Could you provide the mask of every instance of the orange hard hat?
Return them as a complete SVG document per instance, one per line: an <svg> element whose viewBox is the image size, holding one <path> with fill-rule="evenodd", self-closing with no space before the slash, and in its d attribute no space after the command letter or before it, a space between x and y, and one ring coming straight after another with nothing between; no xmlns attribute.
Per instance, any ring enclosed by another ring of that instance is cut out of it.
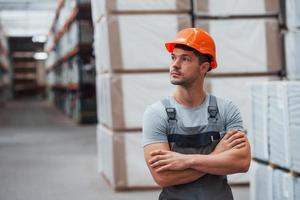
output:
<svg viewBox="0 0 300 200"><path fill-rule="evenodd" d="M165 43L165 45L167 49L170 53L172 53L174 49L176 44L182 44L190 47L194 49L203 54L207 54L210 55L212 59L210 65L211 68L215 68L217 67L216 56L216 51L215 44L213 39L207 32L200 28L186 28L177 33L173 41L172 41Z"/></svg>

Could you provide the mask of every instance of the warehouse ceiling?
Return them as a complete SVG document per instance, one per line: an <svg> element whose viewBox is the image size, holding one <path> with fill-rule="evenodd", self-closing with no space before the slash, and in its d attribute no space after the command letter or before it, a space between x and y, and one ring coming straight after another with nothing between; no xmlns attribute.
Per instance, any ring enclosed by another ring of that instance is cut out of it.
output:
<svg viewBox="0 0 300 200"><path fill-rule="evenodd" d="M48 33L55 14L55 10L57 5L57 0L0 0L0 24L7 36L11 37L32 36L41 35L45 35Z"/></svg>

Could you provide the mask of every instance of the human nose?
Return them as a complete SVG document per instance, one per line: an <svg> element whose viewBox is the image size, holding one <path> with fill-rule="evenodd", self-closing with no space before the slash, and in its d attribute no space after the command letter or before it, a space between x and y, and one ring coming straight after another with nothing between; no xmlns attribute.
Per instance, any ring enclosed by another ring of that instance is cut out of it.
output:
<svg viewBox="0 0 300 200"><path fill-rule="evenodd" d="M180 58L180 57L173 59L171 66L171 68L179 69L181 65Z"/></svg>

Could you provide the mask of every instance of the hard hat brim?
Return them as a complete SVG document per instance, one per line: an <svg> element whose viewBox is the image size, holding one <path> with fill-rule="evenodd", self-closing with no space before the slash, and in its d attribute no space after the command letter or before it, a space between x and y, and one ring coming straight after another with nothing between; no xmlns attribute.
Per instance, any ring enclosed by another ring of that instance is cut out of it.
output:
<svg viewBox="0 0 300 200"><path fill-rule="evenodd" d="M168 42L164 44L166 45L165 46L168 52L171 53L174 51L176 44L180 44L188 46L195 49L196 51L200 51L199 50L191 45L187 45L186 43L182 42L183 43L177 42ZM216 68L217 66L217 64L215 60L214 60L210 63L212 68ZM199 52L202 53L207 53L205 52ZM207 54L210 54L208 51Z"/></svg>

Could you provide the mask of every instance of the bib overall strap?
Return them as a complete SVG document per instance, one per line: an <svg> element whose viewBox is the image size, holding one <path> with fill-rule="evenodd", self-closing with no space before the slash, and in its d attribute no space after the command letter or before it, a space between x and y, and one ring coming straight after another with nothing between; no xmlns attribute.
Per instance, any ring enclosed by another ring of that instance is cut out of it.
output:
<svg viewBox="0 0 300 200"><path fill-rule="evenodd" d="M170 100L166 98L161 101L164 106L168 117L168 121L170 130L173 128L175 128L177 123L176 114L176 109L171 106Z"/></svg>
<svg viewBox="0 0 300 200"><path fill-rule="evenodd" d="M210 96L208 110L209 117L208 118L208 124L215 124L217 122L218 118L218 111L217 100L215 96L211 95Z"/></svg>

